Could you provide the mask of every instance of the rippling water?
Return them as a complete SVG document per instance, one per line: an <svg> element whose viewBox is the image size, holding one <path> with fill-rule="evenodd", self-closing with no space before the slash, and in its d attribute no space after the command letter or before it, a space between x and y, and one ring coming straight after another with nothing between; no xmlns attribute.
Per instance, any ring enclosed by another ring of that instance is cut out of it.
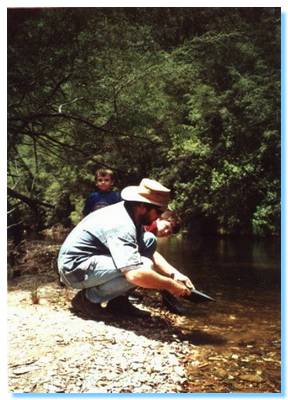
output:
<svg viewBox="0 0 288 400"><path fill-rule="evenodd" d="M224 289L229 292L235 288L242 288L244 292L252 288L255 290L260 288L269 291L279 291L281 272L280 242L279 238L267 238L263 239L247 238L199 237L195 238L171 237L158 240L158 249L172 264L190 277L196 286L206 290L212 288L216 292L219 288Z"/></svg>
<svg viewBox="0 0 288 400"><path fill-rule="evenodd" d="M279 391L281 378L280 374L281 356L281 293L280 289L281 277L280 240L276 238L265 239L241 238L201 238L193 239L172 237L159 241L159 250L172 264L190 277L196 287L216 299L216 303L190 304L187 316L179 319L179 326L193 343L200 346L205 355L204 359L209 361L211 356L223 361L209 363L207 370L208 375L204 373L200 380L203 385L207 380L207 376L218 374L217 367L225 365L225 369L221 373L230 375L235 378L223 380L225 389L230 391ZM261 375L260 384L246 384L242 379L245 374L250 378L256 371ZM233 356L237 361L233 366ZM224 390L220 386L217 391ZM230 361L225 364L225 359ZM190 374L195 374L194 369Z"/></svg>

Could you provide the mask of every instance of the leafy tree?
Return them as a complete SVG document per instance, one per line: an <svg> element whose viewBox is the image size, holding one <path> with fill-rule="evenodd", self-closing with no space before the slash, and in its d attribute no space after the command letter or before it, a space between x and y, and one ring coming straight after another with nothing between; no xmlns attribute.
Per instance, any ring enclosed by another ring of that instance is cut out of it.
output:
<svg viewBox="0 0 288 400"><path fill-rule="evenodd" d="M279 10L270 8L245 9L169 8L48 8L44 9L8 9L8 153L9 225L40 230L62 218L58 212L65 202L73 224L81 218L81 208L88 191L93 189L93 176L95 169L101 166L108 166L116 172L118 188L138 182L144 175L160 179L173 188L175 206L181 210L187 225L193 225L194 221L213 221L218 231L231 232L279 233L280 127L280 21ZM69 218L65 213L64 220L67 225Z"/></svg>
<svg viewBox="0 0 288 400"><path fill-rule="evenodd" d="M230 233L234 232L275 233L279 230L280 130L280 107L279 16L267 15L263 12L261 23L265 24L262 29L269 31L271 48L278 57L278 64L267 54L268 50L267 41L261 41L254 31L255 27L240 19L241 14L232 12L231 16L234 20L233 31L225 32L218 29L206 33L187 42L173 52L175 63L183 66L170 79L169 86L174 86L174 96L182 99L182 123L177 125L174 135L173 146L169 153L170 162L175 165L169 181L170 185L177 175L175 187L177 193L176 200L185 211L188 221L195 216L211 217L217 221L218 230ZM273 48L277 44L278 52Z"/></svg>

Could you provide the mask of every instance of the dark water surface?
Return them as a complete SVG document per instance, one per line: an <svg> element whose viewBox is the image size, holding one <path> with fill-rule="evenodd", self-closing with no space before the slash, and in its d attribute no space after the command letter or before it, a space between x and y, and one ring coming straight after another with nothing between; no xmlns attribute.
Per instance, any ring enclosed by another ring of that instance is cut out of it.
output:
<svg viewBox="0 0 288 400"><path fill-rule="evenodd" d="M216 299L216 303L189 304L189 315L179 318L178 324L183 333L183 337L193 342L201 352L203 368L188 368L191 378L190 391L220 392L224 391L253 392L280 392L281 382L281 275L280 240L276 238L267 239L206 237L194 239L172 237L160 240L158 249L170 263L189 276L197 289L202 290ZM194 358L191 356L191 366Z"/></svg>
<svg viewBox="0 0 288 400"><path fill-rule="evenodd" d="M268 292L279 292L280 288L281 275L280 238L267 238L263 239L247 238L235 238L207 237L195 238L171 237L158 240L158 249L172 264L190 277L197 288L209 289L212 296L220 289L225 291L227 296L237 288L243 290L243 294L250 291L264 290Z"/></svg>

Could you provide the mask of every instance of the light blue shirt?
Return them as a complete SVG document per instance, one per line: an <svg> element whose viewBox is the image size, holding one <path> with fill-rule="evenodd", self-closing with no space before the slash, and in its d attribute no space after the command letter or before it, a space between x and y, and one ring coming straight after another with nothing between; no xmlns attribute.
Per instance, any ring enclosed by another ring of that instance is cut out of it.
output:
<svg viewBox="0 0 288 400"><path fill-rule="evenodd" d="M95 255L110 255L117 269L123 271L143 266L139 249L141 243L142 237L141 231L137 231L136 227L125 207L123 201L95 211L86 216L71 232L65 240L60 250L58 260L59 268L66 272L74 270L78 265Z"/></svg>

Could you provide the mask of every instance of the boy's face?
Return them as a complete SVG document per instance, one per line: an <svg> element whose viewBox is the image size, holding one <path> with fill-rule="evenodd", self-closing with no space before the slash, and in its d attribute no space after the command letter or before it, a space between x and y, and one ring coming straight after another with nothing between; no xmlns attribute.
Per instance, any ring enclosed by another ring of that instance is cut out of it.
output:
<svg viewBox="0 0 288 400"><path fill-rule="evenodd" d="M96 179L96 185L99 190L104 192L109 191L110 191L113 184L113 182L111 176L107 175L102 175L104 176L98 176Z"/></svg>
<svg viewBox="0 0 288 400"><path fill-rule="evenodd" d="M157 237L164 237L168 236L172 234L172 225L170 221L163 219L158 219L156 220L157 228Z"/></svg>

